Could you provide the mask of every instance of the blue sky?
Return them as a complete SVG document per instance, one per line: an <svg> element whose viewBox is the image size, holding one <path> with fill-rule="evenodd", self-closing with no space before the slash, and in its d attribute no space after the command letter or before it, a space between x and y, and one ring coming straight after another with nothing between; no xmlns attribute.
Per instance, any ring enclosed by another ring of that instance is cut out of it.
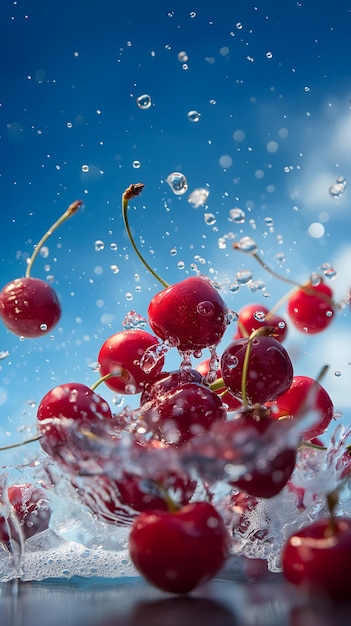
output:
<svg viewBox="0 0 351 626"><path fill-rule="evenodd" d="M350 188L336 199L328 191L339 176L349 178L351 142L349 40L351 13L347 2L286 1L244 2L133 1L129 3L48 1L2 1L0 11L0 113L1 283L24 274L26 260L43 233L74 199L83 198L85 206L48 241L47 257L38 257L32 274L53 281L63 306L62 320L51 336L22 341L0 327L0 426L3 440L18 439L18 429L32 428L39 399L54 385L73 380L92 384L98 376L92 368L103 340L120 329L124 316L132 309L145 316L149 299L160 288L139 264L124 234L120 210L121 193L132 181L146 184L142 196L130 204L130 223L147 259L170 284L200 269L223 284L223 296L234 311L253 300L273 306L287 287L269 276L248 257L232 250L231 237L253 236L270 266L302 281L327 262L337 270L331 285L342 299L351 287ZM296 373L316 376L326 361L331 365L324 384L346 416L350 408L349 306L323 336L305 337L291 331L287 345L292 351ZM266 284L266 296L243 286L236 295L227 290L238 272L247 269ZM165 180L175 170L186 175L189 192L177 197ZM205 206L194 208L188 200L190 192L204 187L209 193ZM241 225L230 220L230 209L243 209L246 218ZM151 99L151 107L141 110L136 99L146 93ZM176 368L180 360L173 352L168 365ZM191 110L200 113L198 121L189 120ZM107 398L113 400L107 389L100 388ZM230 327L226 340L230 340L234 330Z"/></svg>

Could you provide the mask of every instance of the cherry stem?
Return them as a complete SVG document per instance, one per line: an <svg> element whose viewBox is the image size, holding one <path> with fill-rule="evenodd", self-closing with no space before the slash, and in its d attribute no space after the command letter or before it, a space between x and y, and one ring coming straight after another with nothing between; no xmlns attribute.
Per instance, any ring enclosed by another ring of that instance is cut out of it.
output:
<svg viewBox="0 0 351 626"><path fill-rule="evenodd" d="M298 449L301 447L307 447L313 449L325 451L327 450L327 447L322 445L315 444L311 442L307 441L301 441L299 445L298 444Z"/></svg>
<svg viewBox="0 0 351 626"><path fill-rule="evenodd" d="M268 336L273 335L275 328L266 326L268 327L262 327L252 332L248 338L248 342L246 347L244 359L243 364L241 382L241 391L243 407L246 408L248 407L248 400L246 390L247 379L249 370L249 362L251 351L252 343L255 338L259 336Z"/></svg>
<svg viewBox="0 0 351 626"><path fill-rule="evenodd" d="M33 442L37 441L41 439L42 435L38 435L34 437L24 441L15 443L0 447L0 451L4 451L12 449L26 445Z"/></svg>
<svg viewBox="0 0 351 626"><path fill-rule="evenodd" d="M111 372L101 377L90 386L90 389L93 391L102 383L106 381L108 379L114 376L116 376L116 374L115 372Z"/></svg>
<svg viewBox="0 0 351 626"><path fill-rule="evenodd" d="M129 225L128 216L128 206L129 200L139 195L145 185L141 183L131 184L125 191L122 195L122 214L125 228L130 242L135 252L140 260L144 266L152 275L164 288L168 288L169 284L159 276L155 270L149 265L139 250L135 242Z"/></svg>
<svg viewBox="0 0 351 626"><path fill-rule="evenodd" d="M32 255L28 263L26 270L25 277L29 279L32 266L36 258L44 244L54 231L62 224L73 215L77 212L78 208L83 204L83 201L79 200L72 203L63 214L46 232L36 246Z"/></svg>
<svg viewBox="0 0 351 626"><path fill-rule="evenodd" d="M173 513L177 512L180 508L178 504L174 502L174 501L170 496L168 492L165 488L163 484L157 481L155 481L155 483L162 493L162 496L167 506L167 508L168 512Z"/></svg>

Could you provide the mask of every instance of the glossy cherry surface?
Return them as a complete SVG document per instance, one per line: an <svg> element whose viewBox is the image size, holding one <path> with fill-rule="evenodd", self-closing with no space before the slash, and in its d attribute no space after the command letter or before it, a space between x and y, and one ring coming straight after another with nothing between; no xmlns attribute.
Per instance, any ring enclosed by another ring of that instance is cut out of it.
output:
<svg viewBox="0 0 351 626"><path fill-rule="evenodd" d="M188 278L161 291L152 298L148 308L149 323L154 333L163 341L169 341L182 351L193 351L216 345L221 341L228 324L228 308L218 292L207 278L198 276Z"/></svg>
<svg viewBox="0 0 351 626"><path fill-rule="evenodd" d="M61 316L61 306L57 295L54 289L47 283L40 279L28 277L24 277L13 280L3 287L0 293L0 317L7 328L16 335L28 338L35 338L44 335L52 330L58 322Z"/></svg>
<svg viewBox="0 0 351 626"><path fill-rule="evenodd" d="M174 512L151 511L142 513L137 517L132 526L129 538L129 548L131 558L136 568L150 583L163 590L179 594L188 593L200 584L212 578L224 564L228 554L228 534L222 518L213 505L207 502L194 502Z"/></svg>
<svg viewBox="0 0 351 626"><path fill-rule="evenodd" d="M251 404L261 404L275 399L289 388L293 379L293 367L288 353L279 341L269 336L257 336L250 341L251 345L245 384L247 402ZM243 400L242 385L245 355L248 348L249 339L243 338L234 341L223 352L220 365L223 378L226 386L238 400Z"/></svg>
<svg viewBox="0 0 351 626"><path fill-rule="evenodd" d="M237 330L234 339L240 338L251 335L252 332L263 326L268 326L274 328L274 338L282 342L283 342L287 335L288 329L287 324L283 318L277 315L271 315L268 308L263 305L256 303L245 305L241 310L238 311Z"/></svg>
<svg viewBox="0 0 351 626"><path fill-rule="evenodd" d="M117 392L125 395L140 393L143 389L146 383L154 378L162 369L164 362L164 357L159 358L150 373L145 372L141 365L141 360L147 349L158 346L158 341L156 337L143 330L135 329L118 332L106 339L99 352L98 361L100 368L99 372L101 376L116 372L116 376L107 379L105 383L108 387Z"/></svg>
<svg viewBox="0 0 351 626"><path fill-rule="evenodd" d="M324 330L329 326L333 319L335 314L335 307L332 300L333 292L331 288L322 281L317 285L309 284L296 290L289 298L287 309L288 315L292 323L299 331L310 334L318 333Z"/></svg>

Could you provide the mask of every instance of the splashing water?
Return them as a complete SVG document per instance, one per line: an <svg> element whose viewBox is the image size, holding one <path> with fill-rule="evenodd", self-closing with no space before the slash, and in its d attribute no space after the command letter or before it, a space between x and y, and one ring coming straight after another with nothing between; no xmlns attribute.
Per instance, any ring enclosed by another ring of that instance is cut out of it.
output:
<svg viewBox="0 0 351 626"><path fill-rule="evenodd" d="M188 184L185 175L179 172L174 172L169 174L166 180L175 195L182 195L186 193L188 189Z"/></svg>

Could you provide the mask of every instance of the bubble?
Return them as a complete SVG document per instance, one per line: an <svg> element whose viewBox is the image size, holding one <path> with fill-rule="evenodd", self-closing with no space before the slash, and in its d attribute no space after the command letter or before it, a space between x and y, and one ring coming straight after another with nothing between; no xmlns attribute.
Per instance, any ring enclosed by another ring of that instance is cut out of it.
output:
<svg viewBox="0 0 351 626"><path fill-rule="evenodd" d="M136 102L139 108L143 110L149 109L150 108L152 103L151 96L147 94L143 94L136 99Z"/></svg>
<svg viewBox="0 0 351 626"><path fill-rule="evenodd" d="M96 240L94 245L95 249L95 251L100 251L104 249L104 242L101 240Z"/></svg>
<svg viewBox="0 0 351 626"><path fill-rule="evenodd" d="M245 214L243 210L239 208L234 208L229 211L230 219L232 221L238 224L244 223L245 219Z"/></svg>
<svg viewBox="0 0 351 626"><path fill-rule="evenodd" d="M183 261L179 261L177 264L177 268L181 270L183 270L185 267L185 263Z"/></svg>
<svg viewBox="0 0 351 626"><path fill-rule="evenodd" d="M179 172L173 172L167 176L166 181L169 185L175 195L182 195L187 192L188 188L188 184L185 175Z"/></svg>
<svg viewBox="0 0 351 626"><path fill-rule="evenodd" d="M120 270L118 266L114 264L113 264L109 266L111 267L110 268L112 272L112 273L116 274L119 273Z"/></svg>
<svg viewBox="0 0 351 626"><path fill-rule="evenodd" d="M257 244L256 243L251 237L247 236L244 237L239 240L239 242L234 243L234 247L239 250L246 253L255 254L258 250Z"/></svg>
<svg viewBox="0 0 351 626"><path fill-rule="evenodd" d="M234 130L233 137L236 142L240 142L244 141L246 135L244 130L240 129Z"/></svg>
<svg viewBox="0 0 351 626"><path fill-rule="evenodd" d="M142 166L141 165L140 161L136 160L134 160L132 164L132 166L134 169L138 169Z"/></svg>
<svg viewBox="0 0 351 626"><path fill-rule="evenodd" d="M224 169L231 167L232 163L232 158L230 155L226 154L220 157L219 162L220 166Z"/></svg>
<svg viewBox="0 0 351 626"><path fill-rule="evenodd" d="M195 208L199 207L205 203L209 195L209 191L207 189L203 188L196 188L189 194L188 198L188 202Z"/></svg>
<svg viewBox="0 0 351 626"><path fill-rule="evenodd" d="M212 225L216 223L216 218L214 214L210 213L205 213L204 216L204 220L206 225Z"/></svg>
<svg viewBox="0 0 351 626"><path fill-rule="evenodd" d="M188 112L187 116L189 121L195 123L199 121L201 117L201 113L195 110L192 110Z"/></svg>
<svg viewBox="0 0 351 626"><path fill-rule="evenodd" d="M214 312L214 304L208 301L203 301L198 304L196 308L197 312L201 315L205 317L209 317L213 316Z"/></svg>
<svg viewBox="0 0 351 626"><path fill-rule="evenodd" d="M83 173L85 173L89 172L89 166L85 164L83 165L82 165L81 169Z"/></svg>
<svg viewBox="0 0 351 626"><path fill-rule="evenodd" d="M330 187L329 188L329 192L331 196L336 198L341 196L344 192L348 183L347 184L347 180L342 176L339 176L336 181L337 182Z"/></svg>
<svg viewBox="0 0 351 626"><path fill-rule="evenodd" d="M47 258L49 255L49 248L46 246L42 246L42 248L40 250L40 254L43 258Z"/></svg>
<svg viewBox="0 0 351 626"><path fill-rule="evenodd" d="M275 141L269 141L267 144L266 148L269 153L275 153L278 149L278 143Z"/></svg>
<svg viewBox="0 0 351 626"><path fill-rule="evenodd" d="M178 61L182 63L184 63L188 61L189 60L188 55L185 51L180 51L177 56Z"/></svg>
<svg viewBox="0 0 351 626"><path fill-rule="evenodd" d="M318 222L314 222L313 224L312 222L308 228L308 233L312 238L316 238L317 239L323 237L325 230L324 226L320 223Z"/></svg>
<svg viewBox="0 0 351 626"><path fill-rule="evenodd" d="M238 272L237 272L235 276L236 282L240 285L246 284L250 282L252 279L252 273L248 270L242 270Z"/></svg>
<svg viewBox="0 0 351 626"><path fill-rule="evenodd" d="M117 251L118 247L117 243L113 242L110 245L110 249L113 251Z"/></svg>
<svg viewBox="0 0 351 626"><path fill-rule="evenodd" d="M272 51L271 53L270 51L266 53L266 58L269 59L273 58L273 56Z"/></svg>
<svg viewBox="0 0 351 626"><path fill-rule="evenodd" d="M231 293L237 293L239 291L240 287L240 286L237 282L235 283L231 283L228 288Z"/></svg>
<svg viewBox="0 0 351 626"><path fill-rule="evenodd" d="M177 249L173 247L172 249L171 247L170 254L172 256L176 256L177 254Z"/></svg>

